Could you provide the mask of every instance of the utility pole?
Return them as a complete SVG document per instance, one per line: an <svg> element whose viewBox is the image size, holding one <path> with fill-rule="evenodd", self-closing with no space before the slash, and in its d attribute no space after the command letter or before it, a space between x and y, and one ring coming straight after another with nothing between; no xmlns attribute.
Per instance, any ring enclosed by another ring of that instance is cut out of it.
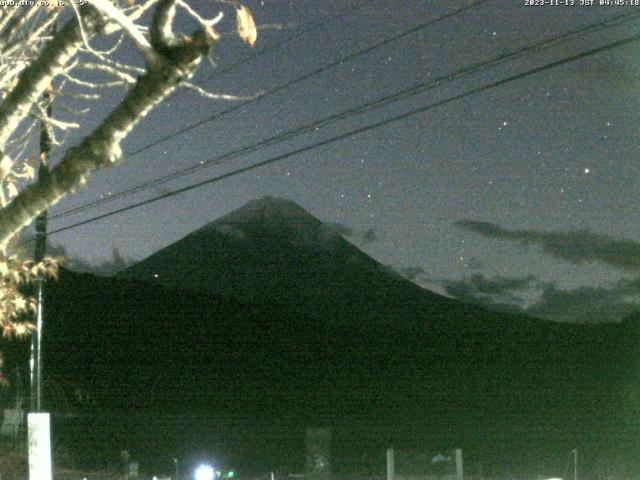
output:
<svg viewBox="0 0 640 480"><path fill-rule="evenodd" d="M29 480L52 480L51 437L50 414L42 411L42 335L44 319L44 293L45 279L42 274L38 274L36 281L37 296L36 329L32 336L30 365L31 369L30 388L30 412L27 417L27 428L29 467ZM47 124L45 120L41 121L40 141L40 149L38 175L37 182L48 182L50 174L48 163L48 155L52 146L52 138ZM43 260L46 253L47 215L46 210L37 217L35 222L36 234L34 253L35 263ZM50 86L43 99L48 117L51 117L52 86Z"/></svg>
<svg viewBox="0 0 640 480"><path fill-rule="evenodd" d="M578 454L577 449L574 449L572 452L574 456L574 480L577 480L578 474Z"/></svg>
<svg viewBox="0 0 640 480"><path fill-rule="evenodd" d="M42 357L41 352L42 332L44 320L44 293L45 279L42 274L38 274L36 281L36 330L32 336L30 365L31 363L31 395L30 412L40 412L42 408ZM38 182L47 182L50 177L48 162L48 156L52 146L52 140L48 126L43 120L41 124L40 139L40 150L38 172ZM47 211L45 210L35 219L35 236L34 259L36 263L43 261L46 254L47 224ZM51 92L47 92L44 97L44 101L49 103L46 107L47 115L51 117Z"/></svg>

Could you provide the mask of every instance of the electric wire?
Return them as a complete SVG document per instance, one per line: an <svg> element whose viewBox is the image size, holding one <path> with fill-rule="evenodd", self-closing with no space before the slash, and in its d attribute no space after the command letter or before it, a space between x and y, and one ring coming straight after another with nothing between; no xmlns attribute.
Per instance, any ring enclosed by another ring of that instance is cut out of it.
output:
<svg viewBox="0 0 640 480"><path fill-rule="evenodd" d="M209 122L216 120L245 106L255 103L267 97L285 90L296 84L300 83L308 79L321 74L344 63L369 53L373 51L447 19L451 18L492 0L477 0L472 3L403 31L398 34L378 42L372 44L365 48L349 54L341 58L305 74L238 104L228 109L224 110L165 136L159 138L152 142L125 154L125 158L130 158L158 145Z"/></svg>
<svg viewBox="0 0 640 480"><path fill-rule="evenodd" d="M379 121L288 152L202 181L138 202L51 231L48 235L53 235L66 231L146 205L190 191L205 185L210 185L246 172L279 162L306 152L385 126L401 121L475 94L487 91L541 72L607 51L640 41L640 33L632 36L581 52L507 77L466 91Z"/></svg>
<svg viewBox="0 0 640 480"><path fill-rule="evenodd" d="M327 19L321 19L302 26L296 29L296 31L281 41L273 42L264 46L256 51L233 63L225 66L204 78L205 81L230 73L236 69L253 61L257 58L269 52L280 48L299 38L327 25ZM344 15L347 16L352 15L364 7L372 4L370 0L363 0L350 8ZM180 90L175 93L174 97L186 92L188 90Z"/></svg>
<svg viewBox="0 0 640 480"><path fill-rule="evenodd" d="M311 123L290 130L277 135L179 170L138 184L106 197L71 208L49 217L56 219L79 213L136 193L167 183L181 177L212 166L217 165L240 156L290 139L330 124L370 110L420 94L449 82L455 81L484 69L490 68L515 59L535 51L549 48L568 38L610 27L622 21L634 20L640 17L640 13L632 14L627 13L592 24L575 29L498 56L492 59L463 67L452 72L429 81L417 84L390 95L384 96L368 103L343 110Z"/></svg>

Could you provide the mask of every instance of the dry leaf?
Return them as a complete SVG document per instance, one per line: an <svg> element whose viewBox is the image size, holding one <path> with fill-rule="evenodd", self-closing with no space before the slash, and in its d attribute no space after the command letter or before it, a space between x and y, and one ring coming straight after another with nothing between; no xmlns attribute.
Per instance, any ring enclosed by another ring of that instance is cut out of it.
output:
<svg viewBox="0 0 640 480"><path fill-rule="evenodd" d="M2 324L0 328L2 328L2 337L5 338L11 338L12 334L14 330L13 325L9 323L6 322Z"/></svg>
<svg viewBox="0 0 640 480"><path fill-rule="evenodd" d="M16 323L15 326L15 335L18 337L23 337L28 335L32 332L36 330L36 326L31 323Z"/></svg>
<svg viewBox="0 0 640 480"><path fill-rule="evenodd" d="M257 29L253 18L249 10L244 5L236 4L237 26L238 33L241 39L253 47L257 38Z"/></svg>
<svg viewBox="0 0 640 480"><path fill-rule="evenodd" d="M15 307L18 310L22 310L26 309L27 305L27 300L22 296L17 296L14 301Z"/></svg>
<svg viewBox="0 0 640 480"><path fill-rule="evenodd" d="M7 190L9 198L14 198L18 193L17 187L15 182L13 181L8 181L7 184Z"/></svg>
<svg viewBox="0 0 640 480"><path fill-rule="evenodd" d="M0 178L2 178L10 172L13 164L12 160L8 156L4 155L0 161Z"/></svg>

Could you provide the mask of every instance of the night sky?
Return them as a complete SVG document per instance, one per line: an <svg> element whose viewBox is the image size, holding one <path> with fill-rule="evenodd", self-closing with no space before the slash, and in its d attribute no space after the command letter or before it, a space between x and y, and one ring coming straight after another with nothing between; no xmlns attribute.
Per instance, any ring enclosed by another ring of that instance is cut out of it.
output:
<svg viewBox="0 0 640 480"><path fill-rule="evenodd" d="M564 321L616 320L630 312L640 293L640 216L639 161L640 57L637 41L524 77L261 168L52 236L51 243L63 245L69 254L97 263L110 259L114 247L128 259L141 259L250 200L266 195L292 199L322 220L348 227L350 240L383 264L392 266L428 288L474 302L518 305L537 315ZM525 6L525 0L491 0L376 49L126 159L121 166L92 175L87 187L52 208L52 215L212 158L338 112L582 27L624 14L631 16L620 24L563 40L545 49L440 85L423 93L341 121L142 192L49 223L51 230L368 125L638 33L640 7L570 6ZM253 51L233 35L232 10L220 30L227 32L213 54L216 68L203 64L194 82L212 92L244 96L260 94L406 30L474 3L469 1L349 0L246 0L258 24L264 26ZM125 143L123 150L129 152L238 104L207 99L181 90L144 120ZM85 117L81 132L87 133L117 100L115 91ZM212 15L218 11L211 1L193 1L194 8Z"/></svg>

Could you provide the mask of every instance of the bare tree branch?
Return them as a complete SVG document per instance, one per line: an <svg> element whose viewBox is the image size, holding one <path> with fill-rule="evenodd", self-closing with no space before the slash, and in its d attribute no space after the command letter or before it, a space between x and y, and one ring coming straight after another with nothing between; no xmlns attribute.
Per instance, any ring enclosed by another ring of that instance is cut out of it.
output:
<svg viewBox="0 0 640 480"><path fill-rule="evenodd" d="M0 214L0 245L5 244L13 235L45 209L56 202L65 194L76 189L84 183L88 175L95 170L115 164L121 158L120 143L142 117L159 102L166 98L177 85L191 75L203 57L207 55L210 46L203 32L195 35L193 40L185 41L171 47L169 56L164 56L162 64L140 77L122 101L94 132L89 135L76 147L69 149L63 159L51 172L50 179L28 186L4 208Z"/></svg>
<svg viewBox="0 0 640 480"><path fill-rule="evenodd" d="M88 0L93 6L112 20L119 24L125 33L132 41L147 63L153 66L158 60L154 52L148 41L141 32L137 25L119 9L112 4L109 0Z"/></svg>
<svg viewBox="0 0 640 480"><path fill-rule="evenodd" d="M77 52L82 43L81 29L76 19L71 19L55 37L42 51L39 57L20 73L17 84L0 104L0 148L3 148L11 134L15 131L22 119L28 115L32 107L47 88L55 76L62 72L65 66ZM104 23L102 19L93 9L86 9L85 28L93 32Z"/></svg>
<svg viewBox="0 0 640 480"><path fill-rule="evenodd" d="M182 0L142 0L141 4L123 7L124 0L87 0L91 3L80 8L68 1L72 16L60 5L52 11L37 7L0 10L0 328L3 336L27 335L34 326L19 320L33 305L33 301L22 293L20 284L43 274L56 275L57 262L48 259L36 264L7 254L20 230L62 197L83 185L93 171L116 164L122 158L121 143L143 117L179 85L183 85L208 98L228 100L235 97L213 94L187 82L219 37L213 28L222 18L222 13L211 19L203 17ZM45 128L53 146L63 143L65 133L79 125L72 118L88 110L76 104L99 99L103 88L123 85L130 87L123 99L99 125L75 146L65 151L60 162L34 183L28 184L34 177L34 126ZM171 30L177 5L201 26L192 36L175 36ZM127 38L145 59L144 69L114 60L112 55ZM115 45L98 52L90 44L98 33L103 37L121 31ZM60 104L59 117L53 117L49 108L53 100L62 97L73 98L72 109ZM236 23L253 24L253 20L246 9L234 0L228 4L244 12L236 18ZM253 46L256 32L238 28L240 37ZM149 27L138 24L151 6L157 4ZM68 18L60 30L51 29L57 18ZM88 60L84 50L96 58ZM60 142L54 137L61 132Z"/></svg>

